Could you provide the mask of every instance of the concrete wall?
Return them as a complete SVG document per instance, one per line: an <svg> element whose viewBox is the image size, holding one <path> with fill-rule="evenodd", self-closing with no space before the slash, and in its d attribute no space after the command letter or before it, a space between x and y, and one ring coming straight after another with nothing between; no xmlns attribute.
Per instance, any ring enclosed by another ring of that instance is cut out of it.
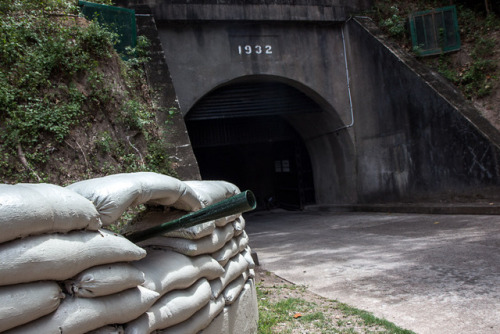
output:
<svg viewBox="0 0 500 334"><path fill-rule="evenodd" d="M229 1L225 0L171 1L152 0L121 0L118 5L129 6L133 4L141 4L149 6L152 10L157 20L164 20L173 21L177 20L226 21L296 21L341 22L346 20L350 14L369 8L372 4L373 0L300 0L296 1L282 0L271 1L267 0L233 0Z"/></svg>
<svg viewBox="0 0 500 334"><path fill-rule="evenodd" d="M458 194L487 196L486 189L499 186L499 150L492 142L500 143L500 133L478 115L450 85L384 40L371 22L360 18L349 20L345 23L295 20L290 17L275 21L245 21L240 18L224 22L231 11L220 4L208 3L218 7L222 16L214 21L185 15L169 21L157 21L159 36L177 95L182 115L186 116L197 102L216 88L238 82L276 81L295 87L307 95L322 108L323 112L290 115L285 117L301 136L309 152L314 173L314 183L317 204L368 202L423 198L447 198ZM251 46L251 54L246 54L245 46ZM272 52L266 55L267 46ZM155 7L159 2L150 1Z"/></svg>
<svg viewBox="0 0 500 334"><path fill-rule="evenodd" d="M180 179L186 180L201 179L200 174L183 118L180 112L175 89L173 85L168 66L166 62L163 47L159 38L155 20L148 6L136 7L137 16L136 21L138 34L147 37L150 43L149 55L151 59L145 66L145 71L149 86L152 88L152 92L160 110L157 115L157 120L163 130L163 134L166 142L170 144L166 152L172 161L172 166ZM175 111L171 115L170 111Z"/></svg>
<svg viewBox="0 0 500 334"><path fill-rule="evenodd" d="M159 35L162 42L179 100L182 113L187 114L197 101L214 89L218 87L240 81L263 80L284 82L302 91L323 108L323 113L311 115L301 114L287 117L302 137L309 151L315 172L316 200L323 203L355 201L354 139L352 131L334 131L351 123L350 107L346 73L342 27L337 24L326 24L277 22L273 24L260 23L214 22L167 23L163 22L158 25ZM255 50L248 56L244 50L245 45L253 46L270 47L271 54L256 54Z"/></svg>
<svg viewBox="0 0 500 334"><path fill-rule="evenodd" d="M351 72L351 88L356 121L354 126L357 152L357 193L361 202L380 200L381 196L387 200L420 197L430 198L442 196L484 194L485 188L499 185L499 149L486 138L489 132L493 137L496 131L483 122L474 122L466 116L475 114L461 96L447 83L427 69L420 66L381 38L381 34L370 21L358 22L351 19L348 23L349 41L349 61Z"/></svg>

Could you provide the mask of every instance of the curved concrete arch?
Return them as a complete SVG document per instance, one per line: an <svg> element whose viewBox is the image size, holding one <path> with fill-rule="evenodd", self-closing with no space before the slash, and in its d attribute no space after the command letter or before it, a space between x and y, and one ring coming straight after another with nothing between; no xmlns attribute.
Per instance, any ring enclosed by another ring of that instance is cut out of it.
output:
<svg viewBox="0 0 500 334"><path fill-rule="evenodd" d="M207 22L193 21L188 23L163 21L158 23L158 31L177 95L182 114L186 116L196 103L218 88L243 81L273 80L294 87L308 96L322 109L323 113L283 115L299 134L308 150L312 163L317 204L342 203L352 203L357 201L356 180L356 148L353 129L345 127L353 122L347 80L347 61L343 28L340 23L290 22Z"/></svg>
<svg viewBox="0 0 500 334"><path fill-rule="evenodd" d="M207 91L193 106L195 107L207 97L221 89L242 83L259 85L264 82L271 83L280 83L291 87L306 95L311 104L317 105L322 112L285 114L281 117L297 132L308 152L313 171L316 204L339 203L350 203L355 201L355 146L349 133L337 112L329 103L310 87L292 79L274 75L249 75L231 79ZM186 116L188 120L190 110Z"/></svg>
<svg viewBox="0 0 500 334"><path fill-rule="evenodd" d="M335 110L343 121L334 125L334 129L351 122L347 84L345 43L341 25L333 23L320 25L307 22L295 23L285 22L265 23L221 22L191 22L187 24L180 22L161 22L157 27L179 102L182 114L186 115L196 102L214 88L243 77L267 76L287 80L287 84L296 85L320 103L325 110ZM265 49L269 48L269 54L265 54ZM246 54L247 46L250 54Z"/></svg>
<svg viewBox="0 0 500 334"><path fill-rule="evenodd" d="M298 90L306 95L324 110L329 112L338 114L335 109L322 94L317 91L307 83L300 81L295 78L287 76L273 74L259 73L257 74L251 74L239 75L228 78L224 78L223 81L212 87L203 87L203 91L200 91L201 95L192 103L184 115L187 116L187 114L197 102L201 100L205 96L218 89L227 86L239 83L250 83L273 82L283 83ZM338 120L341 124L342 120L339 116Z"/></svg>

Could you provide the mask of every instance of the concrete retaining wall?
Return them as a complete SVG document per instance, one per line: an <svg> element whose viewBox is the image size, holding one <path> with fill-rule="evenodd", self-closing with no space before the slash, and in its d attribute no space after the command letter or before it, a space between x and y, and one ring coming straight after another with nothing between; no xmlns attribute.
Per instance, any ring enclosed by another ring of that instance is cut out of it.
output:
<svg viewBox="0 0 500 334"><path fill-rule="evenodd" d="M449 83L391 45L371 21L359 19L348 22L349 40L349 61L351 72L352 93L356 122L354 128L356 140L357 170L357 191L360 202L379 201L382 196L386 200L406 198L431 197L461 195L473 196L477 194L487 196L486 188L499 186L499 151L494 140L499 138L497 130L479 117L479 113L471 107Z"/></svg>

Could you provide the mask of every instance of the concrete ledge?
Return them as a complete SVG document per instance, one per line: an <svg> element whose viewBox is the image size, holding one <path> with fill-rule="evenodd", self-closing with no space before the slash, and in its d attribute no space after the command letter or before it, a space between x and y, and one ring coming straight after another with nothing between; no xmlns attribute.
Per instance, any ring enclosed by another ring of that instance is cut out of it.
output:
<svg viewBox="0 0 500 334"><path fill-rule="evenodd" d="M263 4L261 5L251 4L174 4L165 2L156 5L152 10L157 21L167 20L170 21L297 21L320 22L342 22L346 20L348 16L345 6L316 6L312 5L306 6L287 5L277 4Z"/></svg>
<svg viewBox="0 0 500 334"><path fill-rule="evenodd" d="M375 212L398 213L434 214L453 214L476 215L500 215L500 203L494 202L495 203L480 202L478 203L390 203L368 204L355 204L323 205L313 205L305 208L306 211L339 212Z"/></svg>

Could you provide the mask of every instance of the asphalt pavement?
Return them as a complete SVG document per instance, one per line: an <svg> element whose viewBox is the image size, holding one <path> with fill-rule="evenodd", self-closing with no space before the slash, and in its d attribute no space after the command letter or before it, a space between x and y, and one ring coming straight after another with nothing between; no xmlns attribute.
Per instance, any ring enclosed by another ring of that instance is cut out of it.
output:
<svg viewBox="0 0 500 334"><path fill-rule="evenodd" d="M245 214L247 232L250 238L250 245L256 253L262 267L293 283L307 285L311 291L330 299L334 299L373 313L378 317L386 319L401 327L419 333L447 334L452 333L500 333L500 215L474 215L340 212L312 211L294 212L279 210L254 212Z"/></svg>

